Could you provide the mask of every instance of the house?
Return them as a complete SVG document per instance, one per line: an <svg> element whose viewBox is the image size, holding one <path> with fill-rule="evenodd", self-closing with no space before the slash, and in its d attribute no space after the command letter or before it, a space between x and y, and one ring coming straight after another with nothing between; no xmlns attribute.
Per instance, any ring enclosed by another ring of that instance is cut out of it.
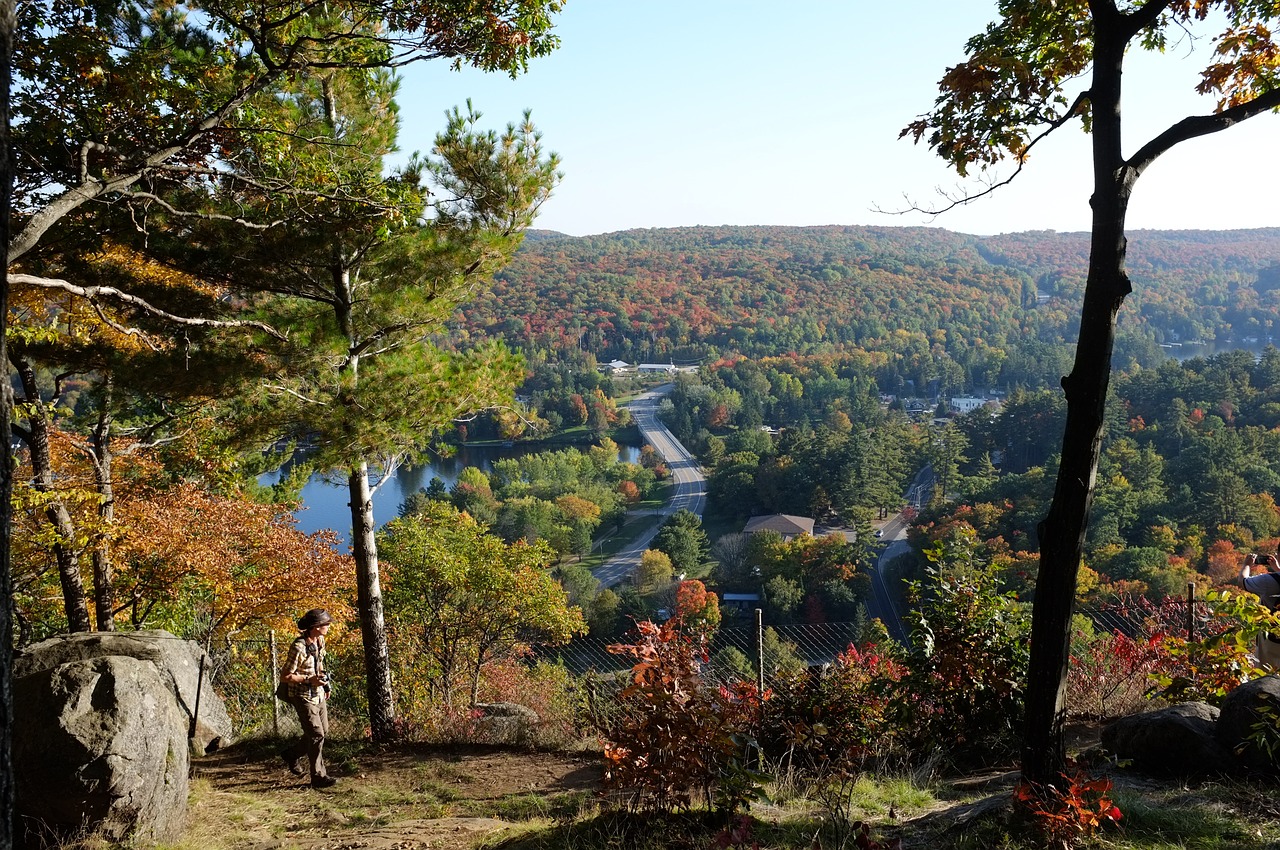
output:
<svg viewBox="0 0 1280 850"><path fill-rule="evenodd" d="M678 371L674 364L665 364L643 363L638 365L637 369L639 373L644 374L663 373L672 374Z"/></svg>
<svg viewBox="0 0 1280 850"><path fill-rule="evenodd" d="M763 531L774 531L780 534L784 540L790 540L803 534L813 535L815 521L810 518L779 514L750 517L743 530L743 534L751 534Z"/></svg>
<svg viewBox="0 0 1280 850"><path fill-rule="evenodd" d="M606 374L629 374L635 372L636 367L624 361L615 359L606 364L600 364L597 369Z"/></svg>
<svg viewBox="0 0 1280 850"><path fill-rule="evenodd" d="M981 397L951 397L949 401L949 407L953 412L961 414L969 413L990 403L989 399Z"/></svg>
<svg viewBox="0 0 1280 850"><path fill-rule="evenodd" d="M760 598L758 593L722 593L721 598L721 605L723 610L744 613L752 611L760 606Z"/></svg>

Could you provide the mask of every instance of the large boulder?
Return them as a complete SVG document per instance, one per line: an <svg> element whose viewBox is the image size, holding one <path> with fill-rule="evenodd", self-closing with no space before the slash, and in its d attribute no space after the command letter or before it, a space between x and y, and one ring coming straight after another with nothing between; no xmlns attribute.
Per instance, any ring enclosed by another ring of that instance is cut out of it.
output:
<svg viewBox="0 0 1280 850"><path fill-rule="evenodd" d="M21 830L44 841L53 838L99 836L110 841L160 842L177 838L186 820L189 761L185 714L171 692L172 679L152 662L124 656L73 660L14 679L13 763L16 781L16 810Z"/></svg>
<svg viewBox="0 0 1280 850"><path fill-rule="evenodd" d="M1245 767L1260 772L1272 774L1280 773L1280 752L1274 752L1280 730L1280 676L1269 675L1246 682L1232 691L1223 701L1216 729L1217 739L1221 746L1235 755Z"/></svg>
<svg viewBox="0 0 1280 850"><path fill-rule="evenodd" d="M95 632L66 635L33 644L15 652L14 679L57 667L68 662L114 656L128 657L152 663L160 673L189 723L194 715L197 721L190 744L193 755L202 755L232 741L232 724L224 704L211 685L212 676L206 660L206 672L201 678L200 665L204 652L196 642L181 639L163 630L128 632Z"/></svg>
<svg viewBox="0 0 1280 850"><path fill-rule="evenodd" d="M475 732L478 739L489 743L520 746L529 744L534 730L539 722L539 715L534 710L520 704L508 702L497 703L476 703L473 708L475 718Z"/></svg>
<svg viewBox="0 0 1280 850"><path fill-rule="evenodd" d="M1107 725L1101 732L1101 744L1117 758L1130 761L1136 769L1152 774L1184 777L1203 776L1232 772L1233 763L1230 752L1222 747L1215 737L1215 726L1219 713L1217 708L1201 702L1191 702L1177 705L1157 711L1123 717Z"/></svg>

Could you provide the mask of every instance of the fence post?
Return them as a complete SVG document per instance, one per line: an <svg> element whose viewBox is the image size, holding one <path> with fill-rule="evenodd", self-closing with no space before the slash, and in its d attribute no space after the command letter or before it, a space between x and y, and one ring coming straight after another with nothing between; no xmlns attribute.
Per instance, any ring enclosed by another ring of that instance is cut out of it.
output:
<svg viewBox="0 0 1280 850"><path fill-rule="evenodd" d="M757 668L757 677L758 693L763 694L765 686L763 639L762 609L758 608L755 611L756 626L755 635L755 641Z"/></svg>
<svg viewBox="0 0 1280 850"><path fill-rule="evenodd" d="M1196 584L1192 581L1188 581L1187 586L1187 609L1186 618L1187 638L1188 642L1194 639L1194 608Z"/></svg>
<svg viewBox="0 0 1280 850"><path fill-rule="evenodd" d="M273 729L275 736L279 737L279 701L275 695L276 685L276 676L279 669L275 631L272 628L269 632L270 664L268 672L268 685L270 690L273 720Z"/></svg>

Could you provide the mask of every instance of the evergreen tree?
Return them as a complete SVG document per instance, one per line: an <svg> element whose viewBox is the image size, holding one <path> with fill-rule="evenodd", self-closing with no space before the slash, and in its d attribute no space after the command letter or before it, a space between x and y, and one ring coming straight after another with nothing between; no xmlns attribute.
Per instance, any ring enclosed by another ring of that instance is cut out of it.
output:
<svg viewBox="0 0 1280 850"><path fill-rule="evenodd" d="M383 161L396 147L396 81L383 71L333 73L296 80L289 97L260 105L275 126L293 127L293 133L246 146L231 162L248 181L278 187L265 205L289 210L289 220L230 247L230 269L257 290L256 301L272 326L292 329L290 344L280 358L280 378L270 382L258 404L264 421L308 439L317 468L342 475L348 484L371 727L376 741L392 736L395 718L373 516L375 480L386 480L402 461L413 458L459 415L509 400L522 373L520 361L497 344L458 353L438 346L433 337L456 306L509 257L557 179L556 157L543 154L540 137L528 119L500 134L477 130L478 112L453 110L428 159L415 157L406 168L386 178ZM218 229L209 249L227 253L225 235ZM433 200L423 179L428 176L437 188Z"/></svg>

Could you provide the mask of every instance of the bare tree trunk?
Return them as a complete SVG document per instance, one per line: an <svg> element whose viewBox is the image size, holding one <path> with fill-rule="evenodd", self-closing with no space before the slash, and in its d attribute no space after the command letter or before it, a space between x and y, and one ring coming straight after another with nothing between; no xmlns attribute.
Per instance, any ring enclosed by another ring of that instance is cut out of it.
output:
<svg viewBox="0 0 1280 850"><path fill-rule="evenodd" d="M1123 228L1135 176L1126 165L1121 152L1120 119L1121 73L1125 41L1105 19L1095 21L1095 60L1091 94L1094 122L1092 139L1095 186L1091 200L1092 224L1090 261L1073 370L1062 382L1068 406L1060 466L1050 511L1038 528L1041 555L1034 599L1022 765L1023 778L1040 786L1057 781L1065 768L1064 719L1071 618L1104 427L1104 408L1110 377L1117 314L1131 287L1125 271L1126 241Z"/></svg>
<svg viewBox="0 0 1280 850"><path fill-rule="evenodd" d="M13 355L12 361L21 380L29 412L25 437L29 449L33 475L33 485L36 490L51 497L45 512L47 519L57 532L57 538L52 547L58 569L69 633L92 631L83 579L79 564L80 551L74 546L76 527L63 500L57 494L50 444L51 418L47 405L41 397L33 365L19 355Z"/></svg>
<svg viewBox="0 0 1280 850"><path fill-rule="evenodd" d="M92 553L94 588L95 617L98 631L114 631L115 604L113 567L111 559L111 542L107 534L114 522L114 500L112 470L113 458L111 444L112 416L110 412L113 386L111 378L107 376L103 385L104 395L97 425L94 430L92 442L92 459L96 484L101 501L99 511L104 530L100 533Z"/></svg>
<svg viewBox="0 0 1280 850"><path fill-rule="evenodd" d="M349 488L352 523L352 552L356 563L357 597L365 658L366 680L371 732L374 742L385 742L395 738L395 707L391 681L388 645L380 581L372 498L369 482L368 463L362 462L349 471Z"/></svg>
<svg viewBox="0 0 1280 850"><path fill-rule="evenodd" d="M11 756L13 732L12 643L13 638L11 551L13 471L11 445L11 419L15 407L11 383L7 379L0 382L0 848L12 848L15 842L14 829L15 784ZM16 6L14 0L0 0L0 244L7 245L9 241L13 178L13 167L10 155L10 95L12 80L13 35L16 29ZM0 364L7 363L8 266L0 263Z"/></svg>

